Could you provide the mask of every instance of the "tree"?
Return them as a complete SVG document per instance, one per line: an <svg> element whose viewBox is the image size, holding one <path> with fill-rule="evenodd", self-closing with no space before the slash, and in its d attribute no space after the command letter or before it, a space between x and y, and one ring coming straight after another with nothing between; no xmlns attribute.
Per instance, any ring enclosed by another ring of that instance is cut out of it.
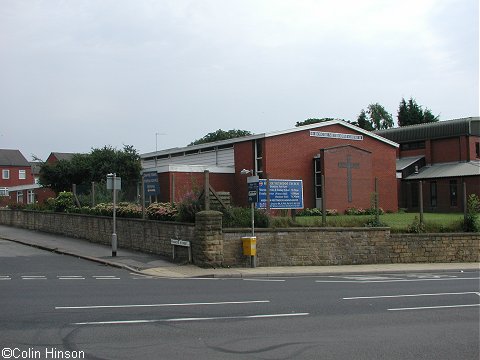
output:
<svg viewBox="0 0 480 360"><path fill-rule="evenodd" d="M387 129L393 127L393 120L392 115L388 113L382 105L375 103L368 106L366 112L363 108L357 120L357 125L362 128L369 131L376 130Z"/></svg>
<svg viewBox="0 0 480 360"><path fill-rule="evenodd" d="M235 129L226 131L219 129L217 131L209 133L201 138L191 142L188 146L201 144L230 139L240 137L252 135L251 131L243 130L239 130Z"/></svg>
<svg viewBox="0 0 480 360"><path fill-rule="evenodd" d="M434 116L431 111L427 107L424 111L421 106L419 106L413 98L410 98L407 103L403 97L399 106L397 117L399 127L413 125L417 124L430 123L439 121L439 116Z"/></svg>
<svg viewBox="0 0 480 360"><path fill-rule="evenodd" d="M302 126L309 125L322 122L336 120L333 118L310 118L304 121L298 122L297 122L295 126L298 127Z"/></svg>
<svg viewBox="0 0 480 360"><path fill-rule="evenodd" d="M122 187L135 187L140 178L141 165L139 155L135 149L129 145L125 145L123 150L118 150L109 146L106 146L100 149L92 149L91 154L75 154L70 161L62 160L52 164L43 163L40 168L40 183L45 186L52 188L55 192L70 191L73 184L82 185L89 187L92 182L104 182L108 173L115 173L122 178Z"/></svg>

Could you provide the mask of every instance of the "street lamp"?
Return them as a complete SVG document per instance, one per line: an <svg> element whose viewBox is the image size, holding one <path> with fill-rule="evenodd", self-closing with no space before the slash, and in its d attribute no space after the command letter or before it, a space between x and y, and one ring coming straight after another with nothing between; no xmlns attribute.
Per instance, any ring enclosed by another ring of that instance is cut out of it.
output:
<svg viewBox="0 0 480 360"><path fill-rule="evenodd" d="M112 247L112 257L116 257L117 253L117 244L116 223L116 192L117 188L116 183L116 173L109 173L111 174L107 174L107 188L111 188L113 192L113 229L111 245ZM112 181L111 182L110 186L108 186L109 181Z"/></svg>

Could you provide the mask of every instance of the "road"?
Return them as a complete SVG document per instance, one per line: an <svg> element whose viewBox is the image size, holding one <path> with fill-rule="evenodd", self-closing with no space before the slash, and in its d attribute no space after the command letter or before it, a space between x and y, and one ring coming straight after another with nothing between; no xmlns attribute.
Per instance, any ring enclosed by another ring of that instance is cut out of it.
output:
<svg viewBox="0 0 480 360"><path fill-rule="evenodd" d="M0 240L0 347L2 354L1 358L61 358L59 355L89 359L479 359L479 312L480 306L479 271L321 276L314 277L251 279L162 279L139 275L75 258L56 254Z"/></svg>

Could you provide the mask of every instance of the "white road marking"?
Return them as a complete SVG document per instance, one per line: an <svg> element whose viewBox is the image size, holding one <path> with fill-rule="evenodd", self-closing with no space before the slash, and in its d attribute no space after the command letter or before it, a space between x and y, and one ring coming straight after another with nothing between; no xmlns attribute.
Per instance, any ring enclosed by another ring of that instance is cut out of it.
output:
<svg viewBox="0 0 480 360"><path fill-rule="evenodd" d="M375 280L371 281L357 280L317 280L314 282L321 283L374 283L378 283L401 282L408 282L431 281L451 281L474 280L479 280L480 278L480 277L474 277L472 278L442 278L420 279L403 279L397 280L399 279L385 280Z"/></svg>
<svg viewBox="0 0 480 360"><path fill-rule="evenodd" d="M85 280L85 277L81 276L58 276L56 277L60 280Z"/></svg>
<svg viewBox="0 0 480 360"><path fill-rule="evenodd" d="M0 277L0 281L3 280L11 280L11 277L9 276L5 276L1 275Z"/></svg>
<svg viewBox="0 0 480 360"><path fill-rule="evenodd" d="M422 307L404 308L400 308L386 309L389 311L403 311L416 310L435 309L457 308L470 307L480 307L480 304L469 304L467 305L459 305L439 306Z"/></svg>
<svg viewBox="0 0 480 360"><path fill-rule="evenodd" d="M286 314L269 314L257 315L235 316L212 317L194 318L178 318L164 319L142 320L111 321L95 322L85 322L73 323L73 325L114 325L137 324L149 323L164 322L178 322L201 321L224 320L253 319L272 318L290 317L299 316L308 316L310 313L288 313Z"/></svg>
<svg viewBox="0 0 480 360"><path fill-rule="evenodd" d="M247 279L245 278L242 280L246 281L250 281L267 282L284 282L287 280L275 279Z"/></svg>
<svg viewBox="0 0 480 360"><path fill-rule="evenodd" d="M84 306L59 306L55 307L56 310L67 309L94 309L117 308L128 308L151 307L163 307L186 306L193 306L216 305L220 305L243 304L268 303L269 303L269 300L257 300L253 301L236 301L214 302L205 302L183 303L176 303L154 304L143 304L121 305L106 305Z"/></svg>
<svg viewBox="0 0 480 360"><path fill-rule="evenodd" d="M392 298L413 297L434 296L438 296L457 295L478 294L477 292L460 292L458 293L438 293L422 294L418 294L396 295L392 295L376 296L354 297L346 297L342 299L344 300L348 300L367 299L371 299Z"/></svg>
<svg viewBox="0 0 480 360"><path fill-rule="evenodd" d="M116 276L110 276L104 275L106 276L92 276L94 279L99 280L120 280L120 278Z"/></svg>
<svg viewBox="0 0 480 360"><path fill-rule="evenodd" d="M44 276L21 276L22 280L45 280L48 279Z"/></svg>

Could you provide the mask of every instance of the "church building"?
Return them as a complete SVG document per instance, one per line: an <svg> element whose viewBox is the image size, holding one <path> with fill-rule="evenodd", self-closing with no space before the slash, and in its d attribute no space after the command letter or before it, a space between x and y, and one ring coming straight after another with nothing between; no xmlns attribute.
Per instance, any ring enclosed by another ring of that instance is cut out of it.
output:
<svg viewBox="0 0 480 360"><path fill-rule="evenodd" d="M210 143L157 151L141 155L143 173L157 173L160 189L159 202L177 202L189 193L203 190L205 170L209 172L209 183L216 192L229 192L232 205L241 206L248 206L247 176L241 170L250 170L261 179L278 179L301 180L303 185L303 208L322 208L321 178L324 177L324 186L325 206L327 210L335 210L342 214L347 208L371 208L377 183L379 206L386 211L398 211L396 169L396 157L398 144L371 132L362 129L341 120L332 120L286 130L254 135Z"/></svg>

